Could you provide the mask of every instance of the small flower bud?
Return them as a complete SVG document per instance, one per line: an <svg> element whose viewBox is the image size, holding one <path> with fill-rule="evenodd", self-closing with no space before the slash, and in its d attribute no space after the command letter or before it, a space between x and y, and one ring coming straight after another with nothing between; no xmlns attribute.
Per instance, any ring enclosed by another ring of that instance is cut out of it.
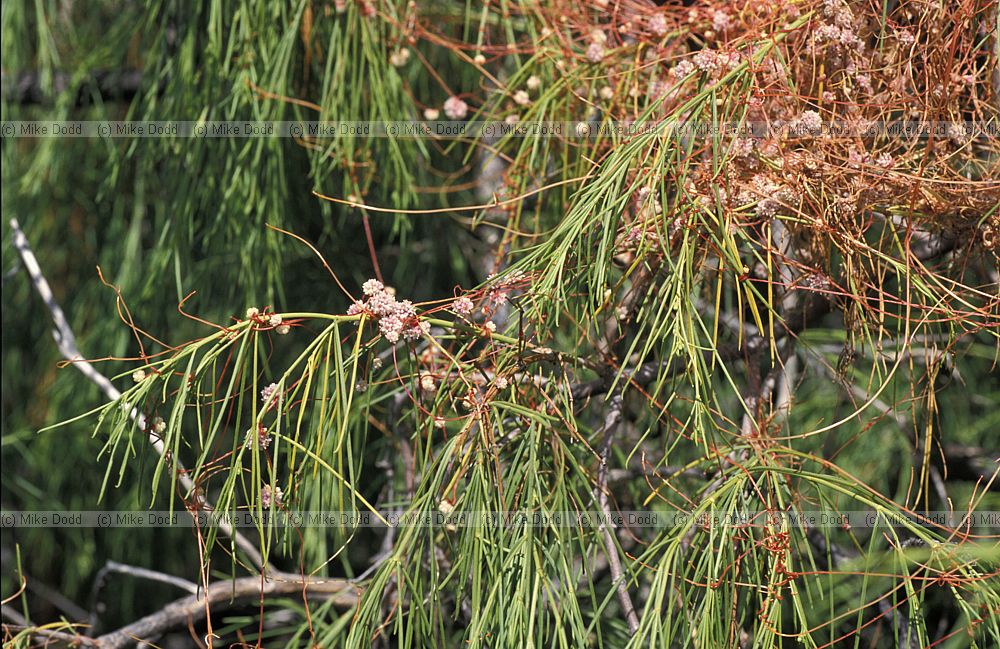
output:
<svg viewBox="0 0 1000 649"><path fill-rule="evenodd" d="M450 119L455 120L463 119L467 116L468 110L468 104L456 96L452 96L444 102L443 108L446 116Z"/></svg>
<svg viewBox="0 0 1000 649"><path fill-rule="evenodd" d="M599 42L593 42L588 47L586 54L587 58L593 63L597 63L603 60L605 53L604 46Z"/></svg>
<svg viewBox="0 0 1000 649"><path fill-rule="evenodd" d="M421 390L430 393L437 392L438 387L432 374L426 373L421 373L419 382Z"/></svg>
<svg viewBox="0 0 1000 649"><path fill-rule="evenodd" d="M410 52L408 48L403 47L391 54L389 60L391 65L395 67L401 67L405 65L410 58Z"/></svg>
<svg viewBox="0 0 1000 649"><path fill-rule="evenodd" d="M272 491L271 485L264 485L261 489L261 506L265 509L269 509L273 503L276 507L280 507L282 503L283 493L281 487L274 487Z"/></svg>

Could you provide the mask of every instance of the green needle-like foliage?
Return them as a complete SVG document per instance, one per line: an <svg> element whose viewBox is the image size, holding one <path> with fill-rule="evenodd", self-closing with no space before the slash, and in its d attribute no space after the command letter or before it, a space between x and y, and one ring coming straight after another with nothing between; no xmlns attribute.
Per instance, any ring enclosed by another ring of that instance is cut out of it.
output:
<svg viewBox="0 0 1000 649"><path fill-rule="evenodd" d="M51 343L52 315L8 229L4 237L2 510L172 510L183 516L257 514L251 527L59 528L3 525L4 646L70 643L77 632L107 648L134 641L268 647L988 647L1000 645L1000 530L998 519L1000 280L1000 69L996 2L793 0L781 2L470 2L209 0L202 2L3 3L3 212L20 223L87 360L121 392L111 400ZM61 120L253 124L263 132L243 137L29 137L8 135L8 123ZM179 576L212 596L169 621L187 596ZM307 512L336 515L320 525L293 518ZM910 121L934 132L890 131ZM927 516L945 510L957 518L942 525ZM162 573L114 572L121 563Z"/></svg>

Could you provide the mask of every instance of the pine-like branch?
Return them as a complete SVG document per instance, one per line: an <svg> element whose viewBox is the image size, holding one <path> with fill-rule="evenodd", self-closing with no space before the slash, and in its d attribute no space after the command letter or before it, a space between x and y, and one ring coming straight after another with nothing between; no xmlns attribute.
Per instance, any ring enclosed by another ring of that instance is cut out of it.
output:
<svg viewBox="0 0 1000 649"><path fill-rule="evenodd" d="M18 219L14 218L9 221L13 232L13 242L35 289L49 310L54 325L53 336L61 355L100 389L109 400L117 401L123 394L83 356L78 347L75 336L62 309L56 300L25 235L19 226ZM221 520L217 523L219 530L231 539L247 556L256 568L264 570L268 567L259 550L250 540L226 522ZM175 457L174 470L181 485L189 494L195 493L196 486ZM149 430L146 415L133 407L129 414L140 430ZM153 448L162 457L166 452L163 440L150 432L148 439ZM211 505L206 501L203 506L211 510Z"/></svg>

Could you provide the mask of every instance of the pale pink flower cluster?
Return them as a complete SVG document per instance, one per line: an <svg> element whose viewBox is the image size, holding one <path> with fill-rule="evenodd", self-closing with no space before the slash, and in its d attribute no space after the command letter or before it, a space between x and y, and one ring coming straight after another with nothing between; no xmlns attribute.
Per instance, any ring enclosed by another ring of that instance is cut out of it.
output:
<svg viewBox="0 0 1000 649"><path fill-rule="evenodd" d="M270 485L264 484L261 489L261 506L265 509L269 509L273 503L276 507L282 506L283 492L280 487L275 487L272 489Z"/></svg>
<svg viewBox="0 0 1000 649"><path fill-rule="evenodd" d="M728 13L722 10L716 10L713 14L712 26L715 31L720 32L726 31L731 26L731 19Z"/></svg>
<svg viewBox="0 0 1000 649"><path fill-rule="evenodd" d="M683 79L689 75L694 71L695 67L693 63L689 60L685 59L680 61L670 70L670 74L679 79Z"/></svg>
<svg viewBox="0 0 1000 649"><path fill-rule="evenodd" d="M955 145L960 147L963 146L969 142L969 138L964 127L959 123L952 123L948 125L946 132L948 139Z"/></svg>
<svg viewBox="0 0 1000 649"><path fill-rule="evenodd" d="M593 63L597 63L604 59L605 49L602 43L594 41L588 47L586 53L587 58Z"/></svg>
<svg viewBox="0 0 1000 649"><path fill-rule="evenodd" d="M452 311L459 315L467 315L471 313L474 307L472 300L466 296L462 296L452 303Z"/></svg>
<svg viewBox="0 0 1000 649"><path fill-rule="evenodd" d="M516 284L523 280L523 273L518 271L510 274L493 283L487 295L490 302L497 305L501 305L507 302L509 292L514 289ZM496 278L496 274L490 274L486 281L491 281Z"/></svg>
<svg viewBox="0 0 1000 649"><path fill-rule="evenodd" d="M889 154L884 152L875 157L867 153L861 153L854 149L850 149L848 156L848 165L852 168L857 169L863 166L877 166L886 169L891 169L894 165L894 158Z"/></svg>
<svg viewBox="0 0 1000 649"><path fill-rule="evenodd" d="M737 197L740 203L748 203L757 201L755 211L756 215L765 218L773 217L779 210L791 204L796 198L795 194L785 186L775 182L763 174L757 174L751 181L750 187L741 191Z"/></svg>
<svg viewBox="0 0 1000 649"><path fill-rule="evenodd" d="M817 135L821 133L823 124L822 117L815 111L811 110L807 110L802 112L799 116L792 120L789 124L790 131L799 135L807 134L812 135Z"/></svg>
<svg viewBox="0 0 1000 649"><path fill-rule="evenodd" d="M661 13L657 13L649 17L647 25L650 32L657 37L662 37L668 32L668 25L665 16Z"/></svg>
<svg viewBox="0 0 1000 649"><path fill-rule="evenodd" d="M813 33L814 44L825 42L830 42L838 44L850 50L859 50L863 48L863 43L853 28L824 23L818 26Z"/></svg>
<svg viewBox="0 0 1000 649"><path fill-rule="evenodd" d="M734 157L744 158L750 156L755 148L756 140L752 137L740 137L733 140L732 152Z"/></svg>
<svg viewBox="0 0 1000 649"><path fill-rule="evenodd" d="M278 392L278 386L274 382L263 388L261 391L261 398L264 405L269 409L276 408L280 401L280 397L274 398L276 393Z"/></svg>
<svg viewBox="0 0 1000 649"><path fill-rule="evenodd" d="M833 287L829 277L819 272L810 272L801 280L800 284L802 287L812 291L826 292L830 291Z"/></svg>
<svg viewBox="0 0 1000 649"><path fill-rule="evenodd" d="M271 436L268 430L263 425L257 425L256 430L252 429L248 430L245 437L244 446L245 448L249 449L253 447L254 437L256 436L259 447L266 450L269 446L271 440Z"/></svg>
<svg viewBox="0 0 1000 649"><path fill-rule="evenodd" d="M830 19L836 24L842 27L846 27L850 26L854 18L850 8L845 0L824 0L823 14Z"/></svg>
<svg viewBox="0 0 1000 649"><path fill-rule="evenodd" d="M445 114L449 119L456 120L464 119L468 113L468 104L456 96L451 96L444 102L443 107Z"/></svg>
<svg viewBox="0 0 1000 649"><path fill-rule="evenodd" d="M738 67L743 61L743 57L738 51L730 51L720 57L724 67L727 71L731 71Z"/></svg>
<svg viewBox="0 0 1000 649"><path fill-rule="evenodd" d="M713 73L717 71L721 68L722 62L718 53L712 50L702 50L693 56L693 65L703 72Z"/></svg>
<svg viewBox="0 0 1000 649"><path fill-rule="evenodd" d="M356 315L363 312L369 313L378 320L380 331L388 342L395 343L401 339L412 340L418 338L429 330L427 323L419 322L415 307L410 300L397 301L392 292L376 279L369 279L363 285L362 289L367 298L365 302L355 302L348 310L348 315Z"/></svg>
<svg viewBox="0 0 1000 649"><path fill-rule="evenodd" d="M508 298L507 290L503 288L494 288L488 293L489 300L496 305L501 305L506 303Z"/></svg>
<svg viewBox="0 0 1000 649"><path fill-rule="evenodd" d="M424 392L432 393L437 392L438 386L434 376L431 373L421 372L419 378L419 386Z"/></svg>
<svg viewBox="0 0 1000 649"><path fill-rule="evenodd" d="M405 65L410 58L410 50L404 47L390 54L389 63L395 67L401 67Z"/></svg>
<svg viewBox="0 0 1000 649"><path fill-rule="evenodd" d="M726 52L705 49L698 52L689 60L680 61L670 72L675 76L681 79L695 69L713 75L725 71L731 71L740 65L742 59L739 53L734 51Z"/></svg>
<svg viewBox="0 0 1000 649"><path fill-rule="evenodd" d="M627 228L624 233L624 236L619 238L620 245L628 247L633 246L642 239L646 229L641 225L634 225Z"/></svg>
<svg viewBox="0 0 1000 649"><path fill-rule="evenodd" d="M261 311L255 307L251 307L246 310L246 319L259 325L268 326L272 327L280 334L288 333L289 327L283 324L282 316L278 314L269 314Z"/></svg>

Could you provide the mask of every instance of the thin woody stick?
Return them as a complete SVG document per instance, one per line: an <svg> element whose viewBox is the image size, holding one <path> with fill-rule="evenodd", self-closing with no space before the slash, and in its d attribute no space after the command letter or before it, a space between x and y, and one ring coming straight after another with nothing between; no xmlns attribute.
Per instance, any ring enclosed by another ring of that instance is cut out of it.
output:
<svg viewBox="0 0 1000 649"><path fill-rule="evenodd" d="M13 233L13 243L28 273L32 283L48 309L54 323L53 336L61 355L100 389L109 400L117 401L122 393L82 355L77 345L76 339L63 311L55 299L51 289L16 218L9 220ZM221 532L233 540L256 567L262 571L269 567L264 561L260 552L251 541L226 522L219 520L218 527ZM186 473L182 465L174 458L175 471L182 486L189 493L194 493L196 486ZM141 430L147 430L147 417L136 408L131 408L129 415ZM162 458L166 451L162 440L152 434L148 435L149 442ZM211 503L205 502L205 508L212 509Z"/></svg>

